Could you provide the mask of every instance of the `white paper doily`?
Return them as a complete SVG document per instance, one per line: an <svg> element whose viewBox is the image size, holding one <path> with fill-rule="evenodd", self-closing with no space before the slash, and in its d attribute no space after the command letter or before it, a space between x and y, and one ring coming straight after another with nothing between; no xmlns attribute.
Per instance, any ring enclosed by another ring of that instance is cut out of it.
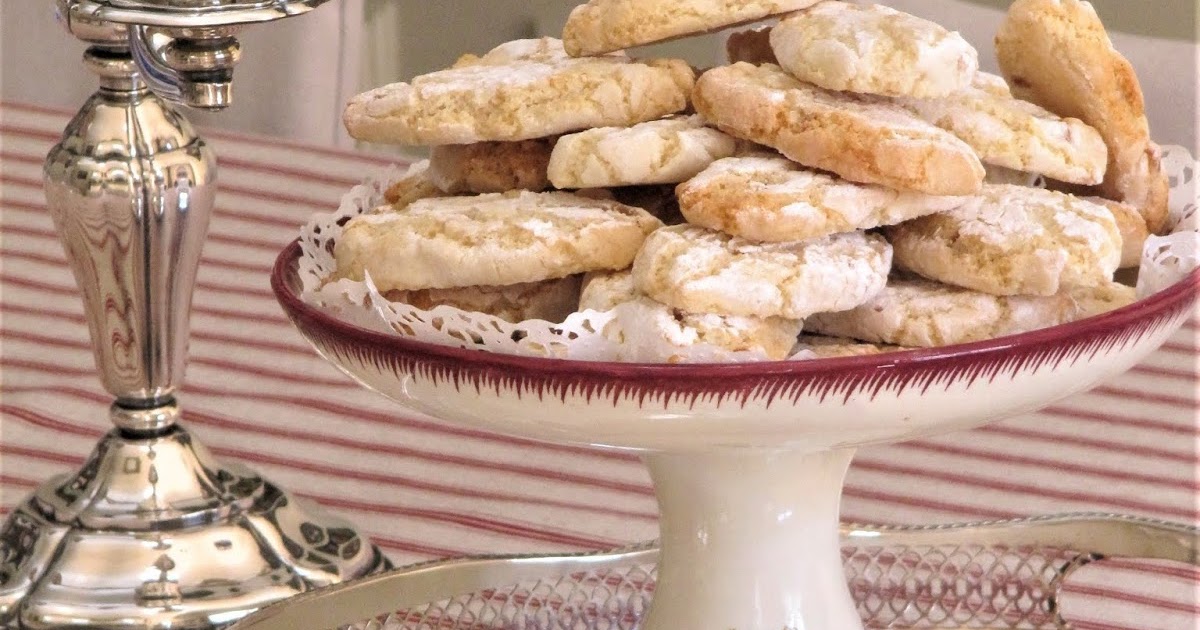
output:
<svg viewBox="0 0 1200 630"><path fill-rule="evenodd" d="M1163 147L1163 170L1168 176L1170 184L1169 212L1167 226L1168 236L1152 236L1146 241L1137 287L1138 298L1142 299L1163 290L1185 278L1190 272L1200 266L1200 209L1200 184L1197 180L1200 169L1200 165L1186 148L1178 146Z"/></svg>

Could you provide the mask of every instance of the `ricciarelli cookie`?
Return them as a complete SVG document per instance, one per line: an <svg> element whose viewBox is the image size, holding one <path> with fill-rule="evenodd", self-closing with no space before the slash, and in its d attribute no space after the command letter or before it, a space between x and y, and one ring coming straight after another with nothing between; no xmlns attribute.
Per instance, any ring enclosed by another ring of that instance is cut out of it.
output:
<svg viewBox="0 0 1200 630"><path fill-rule="evenodd" d="M338 277L362 281L368 273L380 291L508 285L558 278L591 271L628 268L647 235L663 224L644 211L607 200L596 200L562 192L536 193L523 192L417 200L401 213L359 215L347 223L334 249Z"/></svg>
<svg viewBox="0 0 1200 630"><path fill-rule="evenodd" d="M1078 119L1062 118L1032 103L1007 96L998 95L984 88L968 87L942 98L932 99L899 98L895 102L927 121L954 134L974 149L985 164L1044 175L1060 181L1088 185L1100 184L1107 167L1108 148L1098 132Z"/></svg>
<svg viewBox="0 0 1200 630"><path fill-rule="evenodd" d="M453 67L417 77L410 83L398 83L374 89L351 99L342 116L351 136L362 141L422 145L467 144L488 141L515 141L545 137L598 126L627 126L685 110L695 72L682 60L634 61L622 54L576 59L568 57L557 39L511 41L480 57L466 57Z"/></svg>
<svg viewBox="0 0 1200 630"><path fill-rule="evenodd" d="M893 279L888 286L865 304L850 311L815 315L806 321L806 331L827 335L852 338L870 342L912 347L934 347L975 342L1062 324L1069 320L1075 311L1072 301L1065 293L1047 297L1025 296L1001 297L918 279Z"/></svg>
<svg viewBox="0 0 1200 630"><path fill-rule="evenodd" d="M732 135L775 148L789 158L811 168L833 172L847 180L937 195L966 195L978 192L986 171L973 150L951 134L920 119L894 104L841 92L827 91L794 79L777 66L739 63L706 71L697 82L693 97L696 111L720 129Z"/></svg>
<svg viewBox="0 0 1200 630"><path fill-rule="evenodd" d="M548 166L549 179L557 188L564 189L679 183L695 175L715 160L733 155L737 147L737 141L723 132L706 126L700 117L694 115L651 121L625 128L609 127L592 129L564 136L555 144Z"/></svg>
<svg viewBox="0 0 1200 630"><path fill-rule="evenodd" d="M413 202L422 199L436 197L442 197L447 195L433 181L429 173L430 164L428 160L422 160L412 164L403 176L391 183L384 194L384 198L392 207L391 209L403 209ZM379 210L389 210L386 206Z"/></svg>
<svg viewBox="0 0 1200 630"><path fill-rule="evenodd" d="M559 279L502 286L480 286L446 289L431 289L408 291L388 291L382 294L389 301L405 303L420 309L429 310L437 306L451 306L465 311L486 313L512 323L536 319L558 323L564 320L575 311L579 299L582 276L574 275Z"/></svg>
<svg viewBox="0 0 1200 630"><path fill-rule="evenodd" d="M1047 190L1007 185L987 185L982 192L953 211L919 218L887 229L898 267L931 279L996 295L1054 295L1065 287L1098 285L1110 281L1121 260L1121 237L1111 213L1105 208L1069 195Z"/></svg>
<svg viewBox="0 0 1200 630"><path fill-rule="evenodd" d="M770 38L773 26L763 26L757 28L731 33L726 40L726 52L729 63L746 62L757 65L767 63L779 65L779 61L771 47ZM977 71L971 83L972 86L997 96L1011 96L1010 88L1001 76L981 71Z"/></svg>
<svg viewBox="0 0 1200 630"><path fill-rule="evenodd" d="M953 209L963 203L964 197L945 197L898 191L878 186L855 184L830 175L805 169L787 159L776 157L740 157L719 160L692 179L678 186L677 191L681 211L689 223L752 240L774 242L803 240L897 223L917 217Z"/></svg>
<svg viewBox="0 0 1200 630"><path fill-rule="evenodd" d="M688 352L701 343L729 352L759 351L770 360L782 360L788 356L803 325L802 321L774 317L763 318L691 313L672 308L642 295L635 288L630 271L590 275L586 277L579 305L580 311L590 309L601 311L616 310L623 343L633 348L636 360L675 363L688 361Z"/></svg>
<svg viewBox="0 0 1200 630"><path fill-rule="evenodd" d="M633 265L634 283L638 290L656 300L687 312L795 319L802 319L813 313L851 309L869 299L884 286L891 265L892 253L890 246L880 237L859 232L835 235L809 241L782 243L757 243L697 227L684 225L660 229L648 238Z"/></svg>
<svg viewBox="0 0 1200 630"><path fill-rule="evenodd" d="M603 312L612 310L619 305L639 298L643 296L635 287L630 270L620 270L622 271L589 273L584 277L579 300L579 311L592 310Z"/></svg>
<svg viewBox="0 0 1200 630"><path fill-rule="evenodd" d="M996 38L997 56L1002 70L1017 96L1038 104L1060 115L1080 119L1097 130L1104 139L1109 149L1107 173L1101 188L1102 196L1127 203L1138 208L1153 234L1164 228L1167 216L1169 185L1161 164L1161 149L1151 141L1142 91L1133 67L1114 47L1099 17L1090 3L1079 0L1016 0L1012 4Z"/></svg>
<svg viewBox="0 0 1200 630"><path fill-rule="evenodd" d="M993 96L1002 97L1012 97L1011 88L1003 77L990 73L980 71L976 73L971 85L973 88L981 90Z"/></svg>
<svg viewBox="0 0 1200 630"><path fill-rule="evenodd" d="M1092 317L1133 304L1136 300L1136 291L1133 287L1115 282L1110 282L1094 287L1085 287L1073 288L1066 292L1073 301L1076 309L1073 318L1077 320Z"/></svg>
<svg viewBox="0 0 1200 630"><path fill-rule="evenodd" d="M935 23L880 5L861 5L831 0L784 18L770 33L770 43L780 66L801 80L826 89L897 97L932 98L943 97L970 85L979 65L977 51L957 33L952 33Z"/></svg>
<svg viewBox="0 0 1200 630"><path fill-rule="evenodd" d="M1129 205L1097 197L1086 197L1085 200L1104 206L1112 212L1122 239L1122 248L1120 269L1136 267L1141 264L1146 241L1149 236L1149 231L1144 218L1138 213L1137 209Z"/></svg>
<svg viewBox="0 0 1200 630"><path fill-rule="evenodd" d="M563 31L563 39L567 52L573 56L595 55L696 34L706 33L809 7L819 0L589 0L570 12Z"/></svg>
<svg viewBox="0 0 1200 630"><path fill-rule="evenodd" d="M542 138L515 142L488 142L460 145L435 146L431 149L429 163L429 177L441 190L453 193L482 193L505 192L511 190L526 190L538 192L551 187L547 176L547 168L554 145L554 138Z"/></svg>

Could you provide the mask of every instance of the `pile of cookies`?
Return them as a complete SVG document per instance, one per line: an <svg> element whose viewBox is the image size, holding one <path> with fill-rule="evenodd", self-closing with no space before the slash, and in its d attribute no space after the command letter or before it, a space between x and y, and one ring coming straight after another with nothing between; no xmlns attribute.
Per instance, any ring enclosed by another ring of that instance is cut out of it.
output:
<svg viewBox="0 0 1200 630"><path fill-rule="evenodd" d="M1112 281L1117 268L1137 266L1146 235L1163 229L1168 199L1159 150L1150 140L1138 83L1128 62L1115 51L1092 7L1078 0L1015 0L995 42L1004 78L981 72L976 48L938 24L882 6L827 0L591 0L573 10L561 38L511 41L481 56L466 55L447 69L369 91L351 100L343 116L350 135L363 141L428 146L431 155L390 186L386 205L348 221L335 245L336 279L371 280L388 299L424 308L445 304L510 320L561 321L575 311L618 311L610 336L631 347L630 360L687 361L693 345L757 354L766 359L832 357L971 342L1063 323L1132 303L1134 290ZM730 64L700 71L677 59L634 59L624 49L767 19L777 22L729 37Z"/></svg>

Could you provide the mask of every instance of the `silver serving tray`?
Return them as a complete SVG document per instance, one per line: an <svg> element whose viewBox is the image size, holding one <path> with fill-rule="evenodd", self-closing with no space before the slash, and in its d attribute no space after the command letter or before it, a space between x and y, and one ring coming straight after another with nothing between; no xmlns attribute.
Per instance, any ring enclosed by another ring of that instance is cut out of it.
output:
<svg viewBox="0 0 1200 630"><path fill-rule="evenodd" d="M1071 574L1086 564L1107 557L1145 558L1198 565L1200 528L1115 514L1073 514L1016 520L919 527L902 527L844 524L841 530L845 571L857 608L869 628L945 628L1070 629L1059 610L1060 593ZM267 608L234 625L237 630L412 629L632 630L638 627L652 599L657 549L654 541L613 551L551 556L512 555L465 558L420 564L300 595Z"/></svg>

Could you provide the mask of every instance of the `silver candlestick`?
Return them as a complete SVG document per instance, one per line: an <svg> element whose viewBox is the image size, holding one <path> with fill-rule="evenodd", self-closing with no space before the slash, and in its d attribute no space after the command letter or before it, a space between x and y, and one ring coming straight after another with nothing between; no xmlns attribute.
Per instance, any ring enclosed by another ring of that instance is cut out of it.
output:
<svg viewBox="0 0 1200 630"><path fill-rule="evenodd" d="M57 0L58 18L72 34L89 43L84 62L99 77L100 87L66 128L63 139L48 155L44 171L47 203L83 296L97 367L104 386L115 398L109 417L116 426L100 443L80 471L48 481L12 512L0 530L0 628L210 628L223 626L267 604L300 592L388 568L388 560L351 525L291 496L247 468L219 463L177 422L181 414L173 395L183 380L193 286L216 189L216 157L172 103L217 110L230 104L233 66L238 61L237 27L307 12L326 0Z"/></svg>

